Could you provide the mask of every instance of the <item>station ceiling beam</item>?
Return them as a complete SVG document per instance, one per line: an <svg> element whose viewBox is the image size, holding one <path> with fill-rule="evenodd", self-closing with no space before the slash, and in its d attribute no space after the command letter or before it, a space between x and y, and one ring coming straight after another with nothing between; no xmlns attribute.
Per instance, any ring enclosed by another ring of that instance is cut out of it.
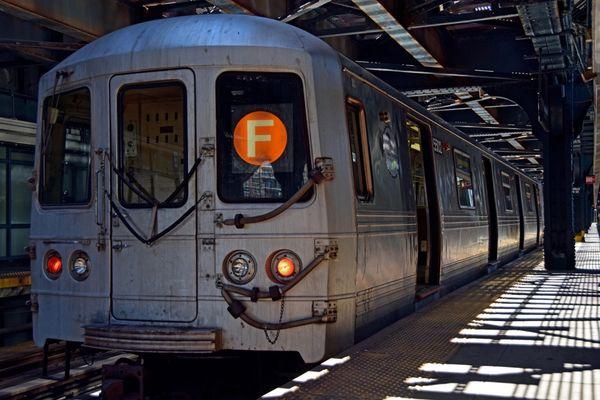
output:
<svg viewBox="0 0 600 400"><path fill-rule="evenodd" d="M280 20L287 23L307 13L328 3L332 0L314 0L304 4L282 19Z"/></svg>
<svg viewBox="0 0 600 400"><path fill-rule="evenodd" d="M130 7L117 1L83 1L61 0L46 1L38 0L0 0L0 11L37 24L80 40L87 42L114 30L129 25L133 22Z"/></svg>
<svg viewBox="0 0 600 400"><path fill-rule="evenodd" d="M255 14L247 8L241 5L237 2L233 0L207 0L207 2L219 8L222 12L230 14L243 14L250 15Z"/></svg>
<svg viewBox="0 0 600 400"><path fill-rule="evenodd" d="M18 49L40 49L71 52L77 50L84 45L81 43L55 42L48 41L44 41L26 40L16 39L0 38L0 47Z"/></svg>
<svg viewBox="0 0 600 400"><path fill-rule="evenodd" d="M471 108L469 107L454 107L456 108L435 109L430 110L430 111L438 113L439 112L451 112L460 111L471 110ZM495 105L481 106L486 109L504 108L515 107L520 107L516 104L497 104L499 105Z"/></svg>
<svg viewBox="0 0 600 400"><path fill-rule="evenodd" d="M442 65L414 38L378 0L352 0L356 5L370 18L422 65L426 67L442 68Z"/></svg>
<svg viewBox="0 0 600 400"><path fill-rule="evenodd" d="M494 125L482 124L465 124L457 123L453 126L463 129L488 129L492 130L497 129L497 130L518 131L522 131L526 130L531 131L531 126L502 125L498 124Z"/></svg>
<svg viewBox="0 0 600 400"><path fill-rule="evenodd" d="M465 18L461 16L447 16L440 18L433 19L427 23L423 24L409 26L407 30L413 30L426 28L446 26L455 25L461 25L496 20L514 18L519 17L519 14L517 13L506 12L506 13L491 15L483 17L475 18Z"/></svg>
<svg viewBox="0 0 600 400"><path fill-rule="evenodd" d="M510 73L490 71L456 69L452 68L429 67L425 66L420 67L415 65L399 64L380 63L368 61L356 61L364 68L371 71L411 74L417 74L465 78L477 78L497 80L520 80L532 78L530 73Z"/></svg>

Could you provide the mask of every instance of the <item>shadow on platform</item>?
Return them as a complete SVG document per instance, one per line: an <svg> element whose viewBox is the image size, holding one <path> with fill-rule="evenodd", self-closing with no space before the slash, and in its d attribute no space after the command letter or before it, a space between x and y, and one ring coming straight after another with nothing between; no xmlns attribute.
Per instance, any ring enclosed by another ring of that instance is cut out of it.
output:
<svg viewBox="0 0 600 400"><path fill-rule="evenodd" d="M347 399L504 399L509 398L532 399L600 399L600 239L594 225L584 242L576 244L577 266L576 271L550 272L544 269L541 250L537 250L510 264L494 275L455 292L387 328L342 354L349 361L334 367L321 367L314 379L283 389L282 395L287 398L320 399L340 398Z"/></svg>

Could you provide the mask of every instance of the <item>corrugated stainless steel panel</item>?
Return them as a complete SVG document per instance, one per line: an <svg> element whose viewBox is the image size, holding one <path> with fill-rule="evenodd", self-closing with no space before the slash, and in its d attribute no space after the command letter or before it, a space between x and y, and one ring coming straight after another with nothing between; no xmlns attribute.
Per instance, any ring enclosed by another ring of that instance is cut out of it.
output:
<svg viewBox="0 0 600 400"><path fill-rule="evenodd" d="M220 330L208 328L203 329L153 326L127 325L93 325L84 327L84 342L87 346L104 349L128 351L134 352L139 351L154 353L196 353L213 352L220 349Z"/></svg>

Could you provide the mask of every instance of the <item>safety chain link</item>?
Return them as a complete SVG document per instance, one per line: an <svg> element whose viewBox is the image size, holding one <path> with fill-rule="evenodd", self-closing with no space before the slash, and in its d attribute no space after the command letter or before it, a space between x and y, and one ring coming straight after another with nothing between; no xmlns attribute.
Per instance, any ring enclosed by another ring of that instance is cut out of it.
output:
<svg viewBox="0 0 600 400"><path fill-rule="evenodd" d="M285 302L285 296L282 292L280 311L279 320L277 324L277 328L275 336L272 340L269 333L269 330L265 328L264 330L265 336L268 342L272 345L273 345L277 342L280 335L281 330L281 326L284 312Z"/></svg>

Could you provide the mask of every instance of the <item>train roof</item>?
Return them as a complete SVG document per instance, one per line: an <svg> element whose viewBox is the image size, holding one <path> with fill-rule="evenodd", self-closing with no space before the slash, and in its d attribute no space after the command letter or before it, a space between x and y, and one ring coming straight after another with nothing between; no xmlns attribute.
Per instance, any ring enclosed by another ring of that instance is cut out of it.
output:
<svg viewBox="0 0 600 400"><path fill-rule="evenodd" d="M272 19L253 16L239 15L215 14L177 17L150 21L129 26L110 33L90 43L70 56L54 67L52 71L60 70L72 65L94 60L118 57L135 58L136 54L142 53L146 56L165 54L172 50L194 49L212 47L236 47L273 48L297 50L313 55L337 57L337 52L320 39L296 27Z"/></svg>
<svg viewBox="0 0 600 400"><path fill-rule="evenodd" d="M169 68L205 64L210 56L201 49L217 48L228 49L219 54L219 59L210 59L210 63L219 64L230 63L231 48L244 48L253 52L262 48L265 56L264 64L268 64L274 53L287 50L303 53L313 58L320 58L340 64L381 89L448 131L460 137L524 175L525 173L496 155L438 116L433 114L382 80L339 53L319 38L305 31L288 24L268 18L244 15L213 14L207 15L185 16L155 20L129 26L112 32L88 44L65 59L46 74L40 82L40 92L51 89L54 85L56 72L83 64L88 66L76 69L77 79L107 74L121 73L149 68Z"/></svg>

